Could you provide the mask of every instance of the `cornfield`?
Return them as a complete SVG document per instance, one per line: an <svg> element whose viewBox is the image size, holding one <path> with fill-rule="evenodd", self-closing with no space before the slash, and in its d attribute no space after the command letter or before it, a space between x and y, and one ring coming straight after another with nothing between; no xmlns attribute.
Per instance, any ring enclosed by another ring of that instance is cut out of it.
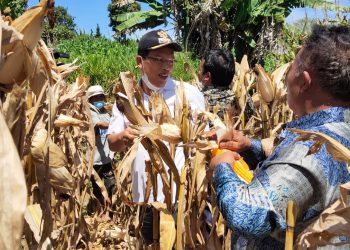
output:
<svg viewBox="0 0 350 250"><path fill-rule="evenodd" d="M74 63L57 66L48 48L40 38L43 18L53 6L53 0L43 0L38 4L13 21L0 19L1 29L0 94L0 127L3 134L0 145L0 195L3 201L0 206L0 249L39 249L43 248L66 249L100 249L104 248L131 249L147 248L139 237L141 224L139 219L144 214L146 206L154 207L154 242L149 249L230 249L230 231L226 226L215 201L215 192L212 186L210 173L206 168L211 150L218 147L215 141L209 141L204 135L209 119L217 129L235 128L244 131L247 135L262 138L264 151L268 154L274 149L274 137L281 130L282 124L291 120L294 116L286 103L286 90L283 80L289 64L283 65L269 76L260 65L250 68L246 56L236 66L236 72L232 85L232 90L237 104L225 113L224 122L217 116L217 107L212 114L208 111L193 113L185 95L182 83L177 89L177 98L174 115L170 112L162 96L154 92L150 97L148 110L143 105L143 94L131 72L121 72L113 93L123 93L126 98L117 95L115 99L139 136L115 165L116 188L111 201L103 182L93 168L94 131L92 126L89 107L85 94L89 79L79 75L73 83L67 83L66 78L79 67ZM322 222L327 219L349 223L349 210L345 191L350 189L349 182L342 187L342 197L320 217L321 223L316 222L299 237L297 243L300 248L313 246L318 243L327 244L330 236L338 235L342 230ZM141 143L150 154L150 161L146 162L147 183L145 201L140 204L133 204L131 194L131 164ZM350 152L339 143L322 134L294 131L300 134L299 140L313 139L322 144L339 160L349 162ZM163 183L164 203L149 202L150 196L157 197L156 181L159 174ZM180 148L183 152L186 160L182 169L179 173L174 162L175 151ZM93 194L90 179L93 175L105 199L102 205ZM205 217L206 206L210 211L212 219L209 223ZM174 205L173 196L178 203Z"/></svg>

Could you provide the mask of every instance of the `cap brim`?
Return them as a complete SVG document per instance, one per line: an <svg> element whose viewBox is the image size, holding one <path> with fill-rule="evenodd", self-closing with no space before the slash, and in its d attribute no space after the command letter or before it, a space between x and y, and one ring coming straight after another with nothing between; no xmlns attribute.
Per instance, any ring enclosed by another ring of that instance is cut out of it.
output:
<svg viewBox="0 0 350 250"><path fill-rule="evenodd" d="M101 95L105 96L105 97L107 96L103 93L93 93L95 94L88 95L88 99L94 96Z"/></svg>
<svg viewBox="0 0 350 250"><path fill-rule="evenodd" d="M148 50L153 50L164 47L169 47L173 49L173 50L177 52L181 52L182 51L182 47L177 43L175 42L169 42L171 43L166 43L158 45L148 48Z"/></svg>

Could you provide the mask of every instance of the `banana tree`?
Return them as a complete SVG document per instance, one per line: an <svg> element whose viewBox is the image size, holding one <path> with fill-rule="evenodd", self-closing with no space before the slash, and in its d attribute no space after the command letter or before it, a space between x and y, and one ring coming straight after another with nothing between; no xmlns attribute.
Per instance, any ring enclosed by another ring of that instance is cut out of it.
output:
<svg viewBox="0 0 350 250"><path fill-rule="evenodd" d="M320 8L345 12L350 12L349 8L333 2L333 0L204 0L200 1L192 0L179 0L175 1L167 0L160 1L154 0L143 0L139 1L131 0L114 0L113 3L122 6L129 5L136 2L149 4L150 10L144 11L140 10L120 13L111 17L111 19L116 21L116 30L122 32L155 27L162 23L166 23L169 18L173 19L176 32L179 39L182 40L185 48L190 50L199 56L207 49L221 47L225 47L234 49L238 62L245 53L251 58L253 63L261 61L267 51L272 50L277 43L277 38L280 34L286 18L291 12L293 8L302 7Z"/></svg>
<svg viewBox="0 0 350 250"><path fill-rule="evenodd" d="M320 8L330 10L349 12L350 8L337 4L329 0L271 0L267 1L257 0L251 0L247 1L241 0L224 0L220 8L224 11L226 19L224 22L227 27L227 32L230 34L228 39L229 47L234 48L238 59L240 59L245 53L250 54L255 50L254 57L255 61L259 61L263 55L262 52L271 49L274 45L276 38L280 33L286 18L291 12L293 8L302 7Z"/></svg>
<svg viewBox="0 0 350 250"><path fill-rule="evenodd" d="M163 23L165 24L167 23L167 19L170 15L170 1L163 1L162 3L155 0L125 1L120 0L113 1L109 8L110 14L111 25L114 31L118 34L122 34L131 33L139 29L144 29L153 28ZM148 10L141 10L140 3L146 3L150 9Z"/></svg>

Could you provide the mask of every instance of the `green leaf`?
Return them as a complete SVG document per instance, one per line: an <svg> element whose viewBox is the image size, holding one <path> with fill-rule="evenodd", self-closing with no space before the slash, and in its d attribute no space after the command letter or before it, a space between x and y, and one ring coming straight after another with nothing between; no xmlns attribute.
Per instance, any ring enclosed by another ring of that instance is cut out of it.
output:
<svg viewBox="0 0 350 250"><path fill-rule="evenodd" d="M147 21L151 21L148 19L155 19L155 21L159 18L157 17L162 17L163 13L159 11L151 10L147 11L132 12L126 13L116 16L116 20L121 23L117 26L117 31L122 31L127 30L135 26L140 25L146 22Z"/></svg>

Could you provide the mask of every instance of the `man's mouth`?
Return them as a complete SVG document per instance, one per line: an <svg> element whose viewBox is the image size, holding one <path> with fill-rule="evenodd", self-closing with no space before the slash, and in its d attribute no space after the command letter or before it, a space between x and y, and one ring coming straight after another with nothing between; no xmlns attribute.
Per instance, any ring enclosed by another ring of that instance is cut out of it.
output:
<svg viewBox="0 0 350 250"><path fill-rule="evenodd" d="M164 80L168 78L168 74L159 74L158 76L162 79Z"/></svg>

